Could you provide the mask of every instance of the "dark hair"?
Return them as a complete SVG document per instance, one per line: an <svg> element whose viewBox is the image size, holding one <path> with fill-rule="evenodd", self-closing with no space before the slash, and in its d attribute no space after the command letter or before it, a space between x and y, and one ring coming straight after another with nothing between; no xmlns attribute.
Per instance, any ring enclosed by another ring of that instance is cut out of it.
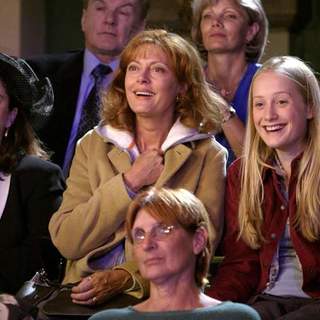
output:
<svg viewBox="0 0 320 320"><path fill-rule="evenodd" d="M126 228L128 239L132 244L132 238L131 231L138 213L142 208L155 218L160 220L165 223L177 223L186 231L192 234L195 234L198 228L202 227L206 229L208 233L208 238L205 246L202 252L198 254L196 258L195 275L195 282L199 287L203 287L207 282L207 276L212 254L212 241L213 235L210 220L206 209L200 200L190 192L184 189L175 189L164 188L158 189L152 186L150 189L139 194L137 196L131 204L129 208L126 220Z"/></svg>
<svg viewBox="0 0 320 320"><path fill-rule="evenodd" d="M150 0L137 0L138 4L139 2L140 12L140 18L141 20L145 20L147 16L150 6ZM83 0L83 9L87 9L90 0Z"/></svg>
<svg viewBox="0 0 320 320"><path fill-rule="evenodd" d="M9 98L9 110L13 110L15 107L18 110L17 115L13 123L9 129L6 137L3 137L0 146L0 171L1 171L7 174L12 172L21 158L25 155L35 155L45 159L49 158L47 154L42 148L40 143L36 137L29 121L28 109L16 97L13 84L11 86L12 78L3 72L0 72L0 80Z"/></svg>

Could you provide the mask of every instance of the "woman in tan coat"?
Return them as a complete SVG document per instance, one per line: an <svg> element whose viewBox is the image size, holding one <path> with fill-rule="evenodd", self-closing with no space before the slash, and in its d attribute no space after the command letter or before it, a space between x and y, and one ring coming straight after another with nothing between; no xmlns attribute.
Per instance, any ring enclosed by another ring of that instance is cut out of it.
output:
<svg viewBox="0 0 320 320"><path fill-rule="evenodd" d="M140 32L128 45L120 57L119 69L109 91L103 99L103 110L101 123L81 139L77 146L62 204L59 210L52 218L49 228L54 243L60 251L68 260L64 282L82 282L73 288L72 298L75 303L84 304L94 304L103 302L111 296L125 291L138 297L145 295L147 288L138 273L136 265L132 262L130 244L125 241L124 223L128 207L136 193L150 185L186 188L201 199L209 213L214 231L213 248L215 248L220 238L223 222L223 202L225 182L226 150L215 141L213 133L219 129L219 123L216 105L225 103L219 96L211 91L205 81L200 60L196 50L185 40L179 36L162 30Z"/></svg>

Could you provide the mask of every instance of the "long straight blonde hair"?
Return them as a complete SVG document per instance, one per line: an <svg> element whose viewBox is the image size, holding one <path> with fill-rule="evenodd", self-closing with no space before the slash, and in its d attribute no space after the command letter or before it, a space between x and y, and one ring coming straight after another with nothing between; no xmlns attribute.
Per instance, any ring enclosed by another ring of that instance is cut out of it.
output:
<svg viewBox="0 0 320 320"><path fill-rule="evenodd" d="M319 239L320 231L320 126L319 118L320 114L319 110L320 106L320 91L318 82L311 68L298 58L286 56L272 58L265 62L258 72L254 76L252 83L262 72L271 71L287 77L294 82L301 94L307 106L310 106L313 113L313 118L308 120L306 142L306 147L299 165L296 192L297 211L295 216L294 225L308 241L315 241ZM275 150L267 146L263 141L257 132L254 125L252 111L253 107L252 94L252 85L251 86L249 97L248 106L249 110L244 152L241 169L241 181L242 189L240 197L239 210L239 216L240 236L251 248L259 248L265 240L262 233L263 216L262 205L264 199L263 176L263 172L266 168L271 166L270 161L275 154Z"/></svg>

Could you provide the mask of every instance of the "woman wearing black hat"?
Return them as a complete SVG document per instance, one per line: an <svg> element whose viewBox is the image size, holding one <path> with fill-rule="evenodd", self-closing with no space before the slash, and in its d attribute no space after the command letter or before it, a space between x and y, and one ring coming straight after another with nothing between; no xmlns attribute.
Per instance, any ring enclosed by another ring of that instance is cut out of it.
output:
<svg viewBox="0 0 320 320"><path fill-rule="evenodd" d="M51 85L48 81L40 82L28 65L21 59L14 59L0 53L0 292L15 293L24 282L32 277L35 272L45 264L45 256L50 257L51 252L43 252L44 247L50 240L48 229L48 222L52 213L59 207L64 189L64 180L59 167L45 160L47 156L35 136L31 123L39 126L49 113L53 100Z"/></svg>

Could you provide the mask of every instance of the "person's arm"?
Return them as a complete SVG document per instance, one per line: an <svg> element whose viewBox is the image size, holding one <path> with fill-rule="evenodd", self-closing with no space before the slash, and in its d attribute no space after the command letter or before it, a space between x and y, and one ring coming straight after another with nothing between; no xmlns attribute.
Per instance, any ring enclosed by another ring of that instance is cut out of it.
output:
<svg viewBox="0 0 320 320"><path fill-rule="evenodd" d="M230 145L232 150L236 156L236 157L240 157L242 155L243 151L243 147L245 135L245 127L243 123L237 115L233 116L233 117L222 123L222 129L224 134Z"/></svg>
<svg viewBox="0 0 320 320"><path fill-rule="evenodd" d="M227 185L225 199L225 234L222 241L222 252L224 256L223 261L219 267L217 273L211 281L211 287L206 292L211 296L220 300L228 300L246 302L251 295L254 294L257 287L260 275L260 268L258 250L254 250L247 246L242 239L238 239L239 232L238 221L238 217L239 195L241 191L240 187L239 166L239 161L228 168Z"/></svg>
<svg viewBox="0 0 320 320"><path fill-rule="evenodd" d="M127 209L131 201L124 182L122 173L117 173L111 162L107 159L107 150L103 141L103 148L92 148L90 144L91 136L85 138L77 146L70 173L67 183L67 189L64 194L62 204L58 211L53 215L49 225L49 230L53 241L63 256L71 260L78 260L104 244L115 236L115 231L121 229L124 236L123 223L126 215ZM89 173L89 166L98 168Z"/></svg>

